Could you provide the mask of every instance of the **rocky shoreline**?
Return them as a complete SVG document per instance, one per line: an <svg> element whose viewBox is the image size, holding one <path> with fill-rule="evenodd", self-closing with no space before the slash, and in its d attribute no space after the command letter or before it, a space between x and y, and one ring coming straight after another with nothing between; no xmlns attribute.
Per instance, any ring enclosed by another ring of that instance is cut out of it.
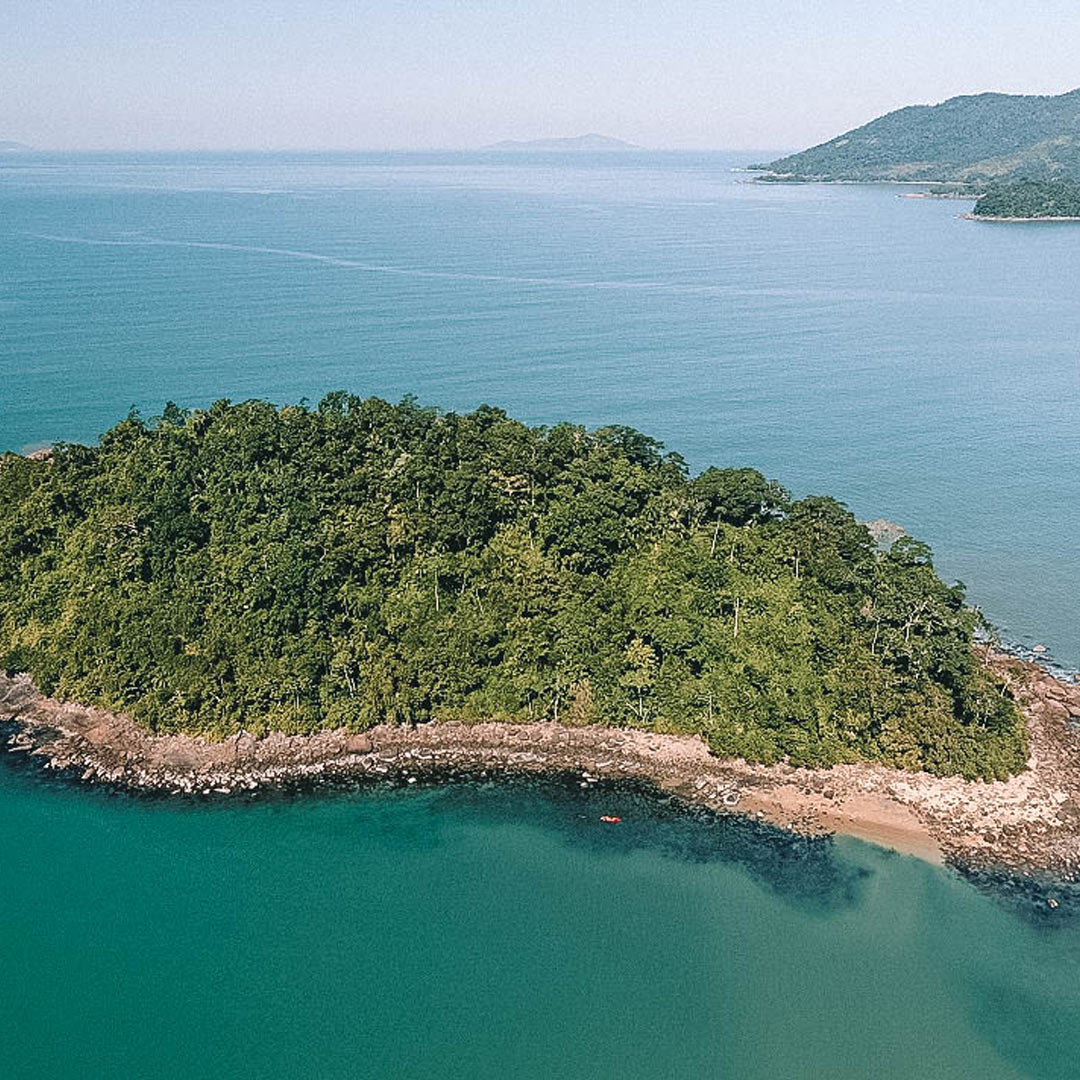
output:
<svg viewBox="0 0 1080 1080"><path fill-rule="evenodd" d="M27 676L0 679L0 718L11 725L7 749L36 756L46 768L63 771L85 782L162 795L225 797L290 786L366 782L440 782L479 777L573 773L584 786L612 780L644 781L692 806L755 817L806 835L845 833L933 861L946 861L973 871L1031 875L1061 881L1080 881L1080 686L1059 681L1037 665L1000 654L993 662L1008 671L1025 709L1030 731L1030 758L1027 770L1005 782L964 781L863 763L816 770L714 758L700 738L634 730L553 724L433 723L414 728L383 725L362 733L334 729L307 736L270 735L259 740L243 732L217 743L190 736L155 736L123 716L42 697Z"/></svg>
<svg viewBox="0 0 1080 1080"><path fill-rule="evenodd" d="M1051 216L1047 215L1031 216L1007 216L980 214L972 212L959 215L962 220L1005 223L1058 222L1080 222L1080 216Z"/></svg>

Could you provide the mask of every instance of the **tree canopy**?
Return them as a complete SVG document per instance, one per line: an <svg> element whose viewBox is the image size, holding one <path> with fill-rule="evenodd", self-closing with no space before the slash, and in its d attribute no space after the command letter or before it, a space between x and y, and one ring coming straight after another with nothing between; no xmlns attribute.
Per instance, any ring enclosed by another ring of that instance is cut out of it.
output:
<svg viewBox="0 0 1080 1080"><path fill-rule="evenodd" d="M1049 180L1025 180L990 185L975 205L973 213L981 217L1021 218L1033 219L1070 217L1080 219L1080 182L1066 179Z"/></svg>
<svg viewBox="0 0 1080 1080"><path fill-rule="evenodd" d="M702 734L716 753L813 765L865 759L968 776L1002 776L1024 766L1024 729L1015 705L971 648L977 615L965 605L963 587L942 582L925 545L905 539L882 551L844 505L824 496L798 500L753 469L710 468L693 478L682 459L632 428L529 427L486 405L465 415L335 393L313 408L223 401L191 413L171 405L153 422L131 414L92 446L58 445L48 460L0 457L0 666L30 673L45 693L127 712L154 730L225 734L238 730L304 732L327 726L493 719L620 725Z"/></svg>

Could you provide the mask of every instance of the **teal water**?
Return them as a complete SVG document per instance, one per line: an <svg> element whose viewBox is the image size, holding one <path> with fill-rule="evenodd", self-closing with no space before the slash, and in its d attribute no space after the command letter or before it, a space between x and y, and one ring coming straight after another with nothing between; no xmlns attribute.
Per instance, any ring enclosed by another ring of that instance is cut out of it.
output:
<svg viewBox="0 0 1080 1080"><path fill-rule="evenodd" d="M902 200L892 188L751 186L729 170L747 155L659 154L588 157L401 154L397 155L5 156L0 165L0 447L17 448L57 439L92 440L135 404L151 415L168 399L197 406L220 396L294 401L338 388L397 399L406 394L459 410L490 401L531 422L629 423L665 440L696 468L711 463L754 464L800 493L835 493L862 516L895 519L935 546L941 571L968 583L971 595L1016 643L1044 643L1065 666L1080 667L1080 562L1076 539L1080 517L1080 228L1069 225L997 226L956 220L965 203Z"/></svg>
<svg viewBox="0 0 1080 1080"><path fill-rule="evenodd" d="M134 404L151 415L168 399L198 406L219 396L314 400L331 388L466 408L488 400L529 421L628 422L664 439L698 468L710 462L755 464L799 492L834 492L862 516L889 516L935 544L943 572L960 578L1014 640L1047 643L1061 662L1080 666L1077 560L1080 230L1063 226L999 228L956 221L957 203L899 200L892 189L754 187L736 182L734 156L673 154L571 160L473 155L6 157L0 165L0 447L23 448L58 439L92 440ZM693 820L635 794L556 785L357 792L220 805L117 798L52 782L5 754L0 759L0 1077L309 1078L618 1078L1072 1080L1080 1060L1080 919L1068 905L1006 904L951 873L853 841L809 843L745 824ZM623 826L600 825L604 812L622 813Z"/></svg>
<svg viewBox="0 0 1080 1080"><path fill-rule="evenodd" d="M0 771L0 1000L3 1004L0 1074L9 1080L81 1077L318 1078L687 1078L863 1080L1073 1078L1080 1053L1080 929L1069 917L1038 923L1015 916L950 873L855 842L794 842L766 829L689 820L634 795L566 786L475 787L311 796L233 808L132 799L50 785L10 765ZM603 811L622 812L623 826L601 825Z"/></svg>

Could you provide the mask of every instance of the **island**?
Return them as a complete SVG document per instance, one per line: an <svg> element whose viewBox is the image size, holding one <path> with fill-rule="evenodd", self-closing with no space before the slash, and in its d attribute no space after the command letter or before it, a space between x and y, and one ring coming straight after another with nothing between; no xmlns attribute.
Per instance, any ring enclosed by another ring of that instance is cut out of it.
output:
<svg viewBox="0 0 1080 1080"><path fill-rule="evenodd" d="M613 152L640 151L642 147L613 137L594 133L571 137L547 138L521 141L513 140L505 140L482 147L486 151L513 152Z"/></svg>
<svg viewBox="0 0 1080 1080"><path fill-rule="evenodd" d="M977 201L972 212L967 217L978 220L1005 221L1080 221L1080 182L1064 179L1051 180L1024 180L990 185Z"/></svg>
<svg viewBox="0 0 1080 1080"><path fill-rule="evenodd" d="M192 412L171 404L153 420L131 413L92 446L61 444L32 457L0 456L0 717L15 725L8 743L88 780L145 790L223 796L268 785L396 778L403 782L496 773L577 771L583 783L640 778L717 812L751 812L803 831L842 829L934 857L1076 872L1080 790L1074 717L1080 717L1080 690L1002 653L959 586L937 576L929 549L889 521L864 525L830 496L793 498L780 484L747 467L711 467L693 475L679 455L629 427L528 426L489 405L461 415L406 400L397 405L338 392L313 407L221 402Z"/></svg>
<svg viewBox="0 0 1080 1080"><path fill-rule="evenodd" d="M765 172L764 180L785 181L965 183L975 192L987 183L1024 179L1039 180L1080 179L1080 88L1064 94L1051 96L987 93L954 97L936 105L916 105L896 110L813 148L753 167Z"/></svg>

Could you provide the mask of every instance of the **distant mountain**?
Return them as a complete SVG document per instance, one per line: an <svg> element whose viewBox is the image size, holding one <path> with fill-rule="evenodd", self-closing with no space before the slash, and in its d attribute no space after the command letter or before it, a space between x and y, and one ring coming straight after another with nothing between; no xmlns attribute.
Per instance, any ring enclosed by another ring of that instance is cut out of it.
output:
<svg viewBox="0 0 1080 1080"><path fill-rule="evenodd" d="M629 151L643 149L638 146L613 137L592 133L573 137L549 138L524 141L507 140L486 146L484 150L511 151Z"/></svg>
<svg viewBox="0 0 1080 1080"><path fill-rule="evenodd" d="M17 142L0 140L0 152L30 151L31 147L27 145Z"/></svg>
<svg viewBox="0 0 1080 1080"><path fill-rule="evenodd" d="M1072 178L1080 179L1080 89L1056 96L1012 95L993 93L955 97L934 106L911 106L894 111L811 149L759 166L777 180L932 181L983 183L995 180Z"/></svg>

